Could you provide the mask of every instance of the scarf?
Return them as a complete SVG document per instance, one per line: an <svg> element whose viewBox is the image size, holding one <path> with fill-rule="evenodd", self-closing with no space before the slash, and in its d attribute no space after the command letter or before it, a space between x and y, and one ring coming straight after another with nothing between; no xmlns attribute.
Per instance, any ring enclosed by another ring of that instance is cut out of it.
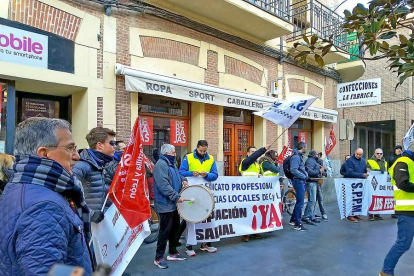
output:
<svg viewBox="0 0 414 276"><path fill-rule="evenodd" d="M95 150L89 149L87 150L90 155L97 163L100 167L106 166L105 165L113 160L113 157L100 152Z"/></svg>
<svg viewBox="0 0 414 276"><path fill-rule="evenodd" d="M60 164L50 159L37 157L38 156L16 156L16 162L13 167L14 171L14 175L10 181L12 183L25 183L42 186L58 193L65 197L68 203L81 219L84 225L85 236L89 239L91 237L90 216L90 210L86 204L81 183L76 177L71 176L67 170L63 168ZM71 206L74 202L75 206ZM75 210L77 206L79 209Z"/></svg>

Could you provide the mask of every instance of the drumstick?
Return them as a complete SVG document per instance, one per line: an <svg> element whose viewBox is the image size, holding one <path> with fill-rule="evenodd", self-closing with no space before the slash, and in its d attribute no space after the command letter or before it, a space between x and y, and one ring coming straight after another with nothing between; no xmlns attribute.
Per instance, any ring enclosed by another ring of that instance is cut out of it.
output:
<svg viewBox="0 0 414 276"><path fill-rule="evenodd" d="M193 198L189 199L185 199L181 200L184 201L182 202L189 201L193 203L195 202L195 199Z"/></svg>

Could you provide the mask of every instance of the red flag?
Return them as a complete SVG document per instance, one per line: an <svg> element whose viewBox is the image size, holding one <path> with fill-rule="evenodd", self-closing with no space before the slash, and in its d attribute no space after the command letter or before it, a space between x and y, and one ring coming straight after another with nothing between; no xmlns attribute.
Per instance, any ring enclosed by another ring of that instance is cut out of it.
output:
<svg viewBox="0 0 414 276"><path fill-rule="evenodd" d="M292 149L286 146L284 146L281 153L279 155L277 161L277 163L282 165L284 160L285 159L289 156L292 155L293 151Z"/></svg>
<svg viewBox="0 0 414 276"><path fill-rule="evenodd" d="M131 229L133 229L145 221L150 218L150 205L148 197L148 191L145 174L145 160L146 156L143 152L143 148L139 126L139 116L136 120L130 139L121 159L109 190L109 198L112 200Z"/></svg>
<svg viewBox="0 0 414 276"><path fill-rule="evenodd" d="M336 144L336 137L333 129L333 125L332 124L330 132L329 137L327 140L325 147L325 156L328 156L331 152L335 146Z"/></svg>

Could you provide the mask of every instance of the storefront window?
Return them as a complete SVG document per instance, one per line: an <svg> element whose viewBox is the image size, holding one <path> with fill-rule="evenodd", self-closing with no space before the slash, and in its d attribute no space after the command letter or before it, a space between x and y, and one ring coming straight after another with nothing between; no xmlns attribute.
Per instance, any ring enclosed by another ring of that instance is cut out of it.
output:
<svg viewBox="0 0 414 276"><path fill-rule="evenodd" d="M4 83L0 83L0 91L1 91L0 95L1 99L0 100L1 104L0 115L0 151L1 153L5 153L6 130L6 123L7 93L7 85Z"/></svg>
<svg viewBox="0 0 414 276"><path fill-rule="evenodd" d="M53 101L36 99L28 98L22 98L22 107L21 122L29 118L34 117L57 118L59 118L59 114L60 106L58 101Z"/></svg>
<svg viewBox="0 0 414 276"><path fill-rule="evenodd" d="M174 145L175 147L177 159L177 165L179 166L184 155L188 153L189 137L189 103L173 99L147 95L143 94L139 94L139 106L140 128L143 139L144 153L155 162L154 151L156 148L159 154L162 145L166 143Z"/></svg>

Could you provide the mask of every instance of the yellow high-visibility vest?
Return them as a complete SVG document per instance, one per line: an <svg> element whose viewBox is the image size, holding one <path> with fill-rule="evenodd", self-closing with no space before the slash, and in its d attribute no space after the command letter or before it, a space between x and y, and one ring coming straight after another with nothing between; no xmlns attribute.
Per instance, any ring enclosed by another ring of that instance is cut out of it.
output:
<svg viewBox="0 0 414 276"><path fill-rule="evenodd" d="M394 177L394 171L396 164L401 163L406 163L408 167L409 178L409 182L414 183L414 162L408 157L404 156L397 159L389 171L391 178L391 182L393 186L394 192L395 205L394 207L395 211L414 211L414 193L410 193L400 190L396 185Z"/></svg>
<svg viewBox="0 0 414 276"><path fill-rule="evenodd" d="M242 163L246 158L245 156L241 161L239 167L239 172L240 172L242 176L258 176L260 172L260 167L258 163L256 162L255 162L249 166L247 170L243 171L242 170Z"/></svg>
<svg viewBox="0 0 414 276"><path fill-rule="evenodd" d="M378 163L375 160L369 159L367 161L373 171L380 171L380 167ZM388 169L388 164L385 160L385 171L389 170Z"/></svg>
<svg viewBox="0 0 414 276"><path fill-rule="evenodd" d="M201 163L200 159L194 157L194 153L191 153L186 155L187 157L189 167L189 171L208 172L210 172L212 166L214 162L214 160L213 156L209 154L209 159L205 160Z"/></svg>
<svg viewBox="0 0 414 276"><path fill-rule="evenodd" d="M268 162L270 161L263 161L260 165L260 170L262 175L265 176L278 176L279 174L280 173L275 173L269 170L265 171L264 171L263 167L263 163Z"/></svg>

